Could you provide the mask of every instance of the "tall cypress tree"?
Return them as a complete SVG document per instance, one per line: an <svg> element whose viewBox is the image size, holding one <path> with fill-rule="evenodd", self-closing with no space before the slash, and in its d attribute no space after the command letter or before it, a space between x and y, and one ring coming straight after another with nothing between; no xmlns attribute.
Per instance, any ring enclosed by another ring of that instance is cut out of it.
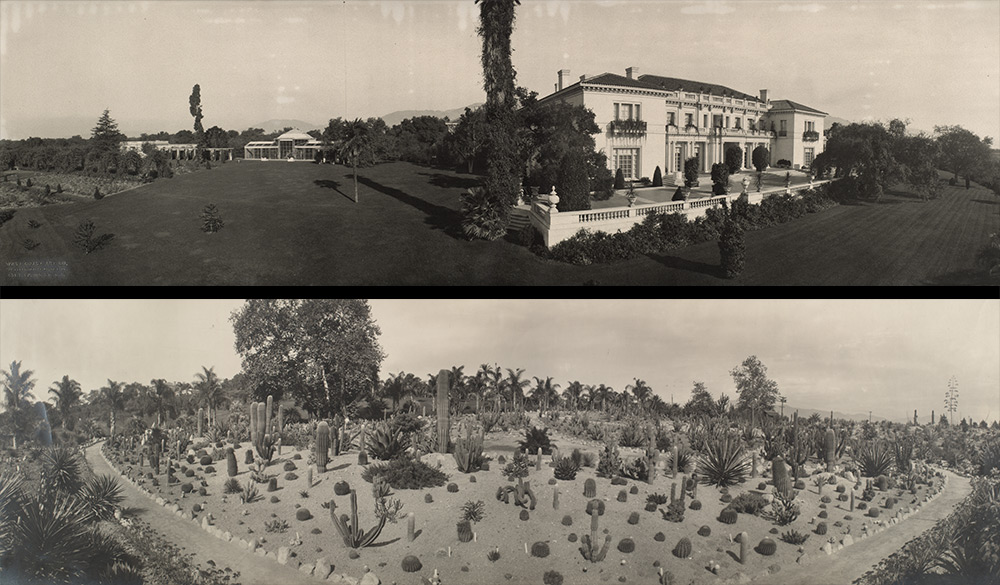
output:
<svg viewBox="0 0 1000 585"><path fill-rule="evenodd" d="M192 93L189 99L190 108L190 112L194 119L194 129L197 141L199 145L203 145L205 140L205 134L202 122L203 117L202 112L200 93L200 86L196 83L193 88Z"/></svg>

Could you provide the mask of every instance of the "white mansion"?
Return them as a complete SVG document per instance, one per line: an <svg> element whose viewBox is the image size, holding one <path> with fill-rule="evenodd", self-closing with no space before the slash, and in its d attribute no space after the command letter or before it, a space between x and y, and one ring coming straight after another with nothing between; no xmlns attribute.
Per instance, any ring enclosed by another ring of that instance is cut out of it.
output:
<svg viewBox="0 0 1000 585"><path fill-rule="evenodd" d="M769 100L766 89L755 97L720 85L653 75L639 75L637 67L629 67L625 76L609 73L589 77L581 76L577 82L569 84L570 70L559 70L555 92L541 99L538 103L559 102L585 106L595 113L595 120L602 132L594 136L597 148L607 154L611 171L621 168L626 179L651 178L657 165L665 176L683 171L684 160L698 157L700 172L709 172L713 163L723 162L726 150L735 145L742 150L744 168L752 168L751 153L760 144L771 150L771 165L780 160L788 160L795 169L808 166L823 149L824 112L787 100Z"/></svg>

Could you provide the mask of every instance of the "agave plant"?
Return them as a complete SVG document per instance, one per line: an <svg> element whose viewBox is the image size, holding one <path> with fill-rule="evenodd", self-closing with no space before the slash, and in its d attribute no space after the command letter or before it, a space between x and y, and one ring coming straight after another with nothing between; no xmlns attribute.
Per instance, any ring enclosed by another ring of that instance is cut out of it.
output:
<svg viewBox="0 0 1000 585"><path fill-rule="evenodd" d="M406 450L409 442L402 431L398 429L392 429L388 423L382 422L376 425L369 435L366 445L368 453L374 458L380 460L388 460L397 458L403 454Z"/></svg>
<svg viewBox="0 0 1000 585"><path fill-rule="evenodd" d="M7 558L14 545L14 530L20 508L22 495L21 489L23 484L23 478L20 474L5 469L0 475L0 558Z"/></svg>
<svg viewBox="0 0 1000 585"><path fill-rule="evenodd" d="M121 503L125 499L122 486L118 479L109 474L93 477L79 492L80 497L93 517L99 520L110 520Z"/></svg>
<svg viewBox="0 0 1000 585"><path fill-rule="evenodd" d="M225 482L223 490L225 494L231 494L240 493L242 490L239 481L234 478L230 478Z"/></svg>
<svg viewBox="0 0 1000 585"><path fill-rule="evenodd" d="M14 544L11 558L13 562L12 573L23 576L25 581L66 582L81 577L88 566L91 555L91 541L87 526L89 512L81 501L72 497L56 496L52 498L33 498L23 503L13 536Z"/></svg>
<svg viewBox="0 0 1000 585"><path fill-rule="evenodd" d="M240 494L241 503L252 503L261 500L262 498L253 482L247 482Z"/></svg>
<svg viewBox="0 0 1000 585"><path fill-rule="evenodd" d="M881 441L872 441L865 444L858 449L856 457L856 463L862 476L871 477L876 477L880 475L887 475L893 466L894 454L890 449L887 444Z"/></svg>
<svg viewBox="0 0 1000 585"><path fill-rule="evenodd" d="M738 438L731 438L727 436L720 440L708 443L705 455L699 460L698 472L706 484L721 487L727 487L744 481L749 470L749 464L746 457L746 453Z"/></svg>
<svg viewBox="0 0 1000 585"><path fill-rule="evenodd" d="M75 494L80 488L82 484L79 458L75 451L67 448L61 448L46 449L42 455L43 476L45 485L61 494Z"/></svg>

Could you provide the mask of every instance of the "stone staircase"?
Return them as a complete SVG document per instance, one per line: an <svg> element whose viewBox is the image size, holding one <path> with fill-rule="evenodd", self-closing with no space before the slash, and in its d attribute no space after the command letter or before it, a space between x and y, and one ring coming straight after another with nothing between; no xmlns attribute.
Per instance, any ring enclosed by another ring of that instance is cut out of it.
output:
<svg viewBox="0 0 1000 585"><path fill-rule="evenodd" d="M508 227L508 233L517 233L526 226L530 224L529 212L526 206L520 206L512 209L511 212Z"/></svg>

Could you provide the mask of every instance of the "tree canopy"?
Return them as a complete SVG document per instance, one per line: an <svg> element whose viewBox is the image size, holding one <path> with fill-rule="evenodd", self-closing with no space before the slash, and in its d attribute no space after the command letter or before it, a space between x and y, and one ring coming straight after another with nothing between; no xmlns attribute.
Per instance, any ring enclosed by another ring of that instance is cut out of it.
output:
<svg viewBox="0 0 1000 585"><path fill-rule="evenodd" d="M105 109L92 132L91 143L92 150L98 153L112 152L116 153L120 150L122 141L126 138L124 134L119 131L116 121L110 117L109 110Z"/></svg>
<svg viewBox="0 0 1000 585"><path fill-rule="evenodd" d="M196 83L192 89L192 93L189 99L190 113L194 119L194 127L195 136L199 144L204 143L204 129L202 123L203 116L202 112L200 92L200 86Z"/></svg>
<svg viewBox="0 0 1000 585"><path fill-rule="evenodd" d="M262 399L271 394L275 400L292 397L299 406L316 415L331 416L336 413L347 414L347 407L355 398L372 392L378 383L378 373L384 354L378 342L380 329L372 318L368 301L353 299L331 299L289 300L251 300L230 316L236 336L236 348L242 359L243 369L254 398Z"/></svg>
<svg viewBox="0 0 1000 585"><path fill-rule="evenodd" d="M752 355L747 358L737 367L730 371L734 381L739 398L738 405L742 408L746 408L758 413L763 411L772 410L778 397L778 390L777 383L767 377L767 368L756 356Z"/></svg>
<svg viewBox="0 0 1000 585"><path fill-rule="evenodd" d="M957 180L959 174L966 175L973 175L985 168L990 163L992 139L988 137L981 139L974 133L960 126L935 126L935 132L940 153L939 163L947 170L953 172Z"/></svg>

